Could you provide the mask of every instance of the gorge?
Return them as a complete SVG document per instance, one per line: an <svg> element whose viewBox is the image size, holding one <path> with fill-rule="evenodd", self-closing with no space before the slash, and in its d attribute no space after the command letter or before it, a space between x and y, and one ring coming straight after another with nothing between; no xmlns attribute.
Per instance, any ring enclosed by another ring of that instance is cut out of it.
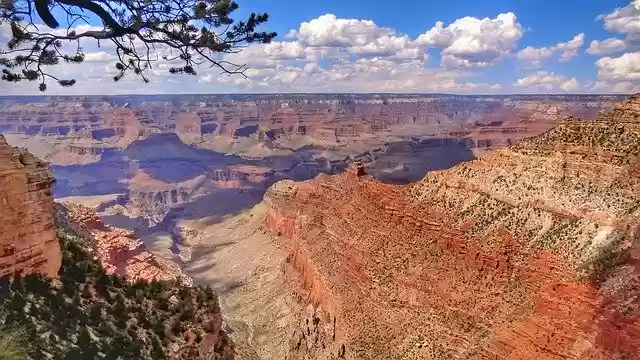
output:
<svg viewBox="0 0 640 360"><path fill-rule="evenodd" d="M7 155L0 179L21 166L42 175L20 176L41 180L43 192L28 199L45 199L46 223L37 227L53 230L53 219L89 239L106 271L132 278L190 281L211 286L218 294L224 330L233 342L235 359L639 359L637 243L640 214L640 99L590 96L502 99L435 98L367 99L335 100L333 104L319 96L318 103L278 100L278 106L256 97L251 104L203 105L184 116L185 107L134 100L119 110L105 102L83 100L80 105L41 106L36 115L19 115L27 106L6 98L0 122L10 143L23 146L50 162L57 179L53 191L57 204L45 196L52 180L41 163L26 155ZM50 113L55 113L61 127L52 131ZM55 265L56 254L45 257ZM31 121L48 125L36 129ZM27 153L11 149L6 154Z"/></svg>

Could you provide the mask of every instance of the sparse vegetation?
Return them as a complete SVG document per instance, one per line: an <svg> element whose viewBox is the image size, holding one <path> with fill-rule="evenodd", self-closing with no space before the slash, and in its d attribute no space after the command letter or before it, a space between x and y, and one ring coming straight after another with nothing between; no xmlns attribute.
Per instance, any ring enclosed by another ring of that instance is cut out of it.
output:
<svg viewBox="0 0 640 360"><path fill-rule="evenodd" d="M175 282L151 282L141 281L131 284L121 277L107 274L100 264L95 262L84 249L81 239L61 231L59 235L63 249L63 262L59 274L60 281L53 281L37 275L6 277L0 279L0 309L7 315L0 319L0 324L6 329L23 328L24 343L16 342L17 337L0 329L0 360L27 359L33 360L48 359L186 359L207 359L215 352L215 359L226 359L229 355L230 343L225 334L220 332L221 320L217 299L212 289L199 287L190 288Z"/></svg>
<svg viewBox="0 0 640 360"><path fill-rule="evenodd" d="M28 356L27 354L25 340L24 342L23 332L20 328L16 329L11 329L3 325L0 328L0 360L27 360ZM4 319L6 316L0 316L0 319Z"/></svg>
<svg viewBox="0 0 640 360"><path fill-rule="evenodd" d="M558 144L590 147L627 155L636 155L640 154L640 135L635 128L616 122L603 122L582 122L577 126L571 122L566 122L559 125L545 133L539 136L520 141L516 147L518 149L543 149L547 146L551 146ZM620 157L615 157L611 160L623 163L627 159Z"/></svg>

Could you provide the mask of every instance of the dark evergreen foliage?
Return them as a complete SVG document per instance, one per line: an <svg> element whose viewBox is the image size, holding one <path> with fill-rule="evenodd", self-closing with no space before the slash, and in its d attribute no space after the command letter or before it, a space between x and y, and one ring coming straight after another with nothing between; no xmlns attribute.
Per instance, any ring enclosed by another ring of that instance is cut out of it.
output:
<svg viewBox="0 0 640 360"><path fill-rule="evenodd" d="M172 61L176 66L169 69L172 74L182 73L195 75L195 69L202 64L218 67L222 72L230 74L244 74L245 64L235 64L221 59L218 55L222 53L236 53L246 44L255 42L268 43L277 35L272 32L260 32L256 29L268 20L267 13L251 14L246 21L235 21L230 17L239 6L234 0L176 0L172 1L150 0L0 0L0 24L9 24L12 36L6 44L0 44L0 59L1 79L9 82L38 81L40 91L47 91L47 80L53 80L61 86L74 86L76 79L61 79L50 73L46 67L63 63L82 63L86 56L81 44L94 39L97 44L112 43L111 50L118 60L114 66L117 72L113 80L118 81L127 73L140 77L145 82L150 81L145 74L158 60ZM101 19L102 25L82 32L71 30L82 23L89 24L89 14ZM54 14L64 19L67 23L62 26ZM162 58L158 58L158 53L165 53Z"/></svg>
<svg viewBox="0 0 640 360"><path fill-rule="evenodd" d="M26 338L26 350L30 359L62 359L67 360L114 359L205 359L205 354L213 353L215 349L201 349L199 345L210 328L212 316L219 316L218 300L210 288L184 286L175 282L140 281L130 285L120 277L107 274L100 264L96 263L85 250L81 239L59 231L63 253L63 260L59 275L59 283L37 275L6 277L0 279L0 315L0 328L23 328ZM224 359L229 356L226 336L222 336L215 354L215 359ZM170 300L172 296L181 299L181 304L173 305ZM177 346L178 351L171 351L169 346ZM187 344L187 339L195 339Z"/></svg>

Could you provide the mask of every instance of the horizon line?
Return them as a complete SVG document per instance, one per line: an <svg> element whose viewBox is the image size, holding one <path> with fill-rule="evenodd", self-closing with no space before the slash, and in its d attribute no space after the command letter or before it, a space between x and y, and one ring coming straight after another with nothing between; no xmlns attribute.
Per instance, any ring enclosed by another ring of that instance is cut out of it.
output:
<svg viewBox="0 0 640 360"><path fill-rule="evenodd" d="M18 94L14 95L10 94L1 94L0 98L21 97L110 97L157 96L200 96L204 95L209 96L262 96L269 95L273 96L282 95L379 95L393 95L434 96L486 97L499 96L630 96L635 93L503 93L499 94L483 93L474 94L454 93L439 93L395 92L295 92L259 93L165 93L143 94L80 94Z"/></svg>

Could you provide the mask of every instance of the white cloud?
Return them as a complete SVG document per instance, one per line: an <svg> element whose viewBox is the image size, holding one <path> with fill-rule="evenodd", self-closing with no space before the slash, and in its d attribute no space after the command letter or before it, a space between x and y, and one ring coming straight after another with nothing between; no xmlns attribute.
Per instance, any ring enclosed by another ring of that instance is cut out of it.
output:
<svg viewBox="0 0 640 360"><path fill-rule="evenodd" d="M612 89L612 92L619 93L636 93L640 92L640 85L629 82L621 82L615 84Z"/></svg>
<svg viewBox="0 0 640 360"><path fill-rule="evenodd" d="M516 54L516 58L520 60L530 61L534 61L546 58L550 58L554 54L554 50L548 47L536 48L529 46L520 51Z"/></svg>
<svg viewBox="0 0 640 360"><path fill-rule="evenodd" d="M529 75L517 80L514 86L528 88L534 90L539 90L550 91L560 89L566 91L576 90L580 88L580 84L575 77L569 79L566 76L544 71L538 71L537 73Z"/></svg>
<svg viewBox="0 0 640 360"><path fill-rule="evenodd" d="M382 36L392 36L396 32L392 29L378 27L372 20L346 19L340 19L332 14L326 14L307 22L303 22L300 26L299 30L291 30L289 37L292 39L296 39L306 45L311 46L324 46L347 47L359 45L365 45Z"/></svg>
<svg viewBox="0 0 640 360"><path fill-rule="evenodd" d="M600 80L629 81L640 81L640 52L635 52L631 53L626 53L619 57L604 57L596 61L596 66L598 70L598 77Z"/></svg>
<svg viewBox="0 0 640 360"><path fill-rule="evenodd" d="M563 43L558 43L556 46L557 51L561 53L559 61L567 62L571 60L575 57L578 56L580 48L584 45L585 35L584 33L579 33L581 34L576 35L573 39L567 42Z"/></svg>
<svg viewBox="0 0 640 360"><path fill-rule="evenodd" d="M473 17L465 17L457 20L445 27L443 22L437 22L434 27L416 39L416 44L443 49L443 54L449 58L443 57L443 65L448 67L453 66L469 67L482 66L498 61L510 53L524 33L522 26L517 21L517 16L513 13L500 14L495 18L486 18L480 19Z"/></svg>
<svg viewBox="0 0 640 360"><path fill-rule="evenodd" d="M640 85L629 82L617 82L598 81L592 86L590 90L596 92L620 93L623 94L636 93L640 92Z"/></svg>
<svg viewBox="0 0 640 360"><path fill-rule="evenodd" d="M593 55L600 56L612 54L623 51L636 51L640 49L640 5L635 0L626 6L614 9L612 13L599 15L596 19L598 21L603 21L603 27L610 32L626 35L624 40L612 37L601 41L592 41L587 52Z"/></svg>
<svg viewBox="0 0 640 360"><path fill-rule="evenodd" d="M394 29L377 26L372 20L348 19L337 18L334 14L325 14L306 22L301 23L299 29L289 31L286 38L293 40L303 48L307 55L307 59L311 61L317 61L320 56L326 57L327 55L342 56L354 55L359 56L386 56L401 60L410 60L421 59L426 60L425 48L417 45L409 36L397 34Z"/></svg>
<svg viewBox="0 0 640 360"><path fill-rule="evenodd" d="M427 69L420 60L407 61L399 63L393 60L380 57L362 58L353 61L336 62L330 67L324 68L313 62L300 66L283 66L273 69L269 68L257 69L247 72L247 81L245 85L254 91L275 91L330 92L334 91L345 92L376 92L380 91L403 92L470 92L477 91L488 92L501 90L500 84L481 83L469 81L464 81L465 74L459 72L440 69ZM223 81L228 81L219 77Z"/></svg>
<svg viewBox="0 0 640 360"><path fill-rule="evenodd" d="M444 54L441 59L441 63L444 68L449 69L463 69L480 68L487 67L493 65L493 63L489 61L474 61L467 59L459 58L453 55L448 54Z"/></svg>
<svg viewBox="0 0 640 360"><path fill-rule="evenodd" d="M272 59L278 60L289 59L300 59L304 57L305 53L304 48L300 43L296 42L288 42L275 42L268 44L264 45L264 52L266 56Z"/></svg>
<svg viewBox="0 0 640 360"><path fill-rule="evenodd" d="M401 34L394 29L380 26L373 21L360 19L342 19L329 13L302 23L287 34L287 39L266 44L251 44L236 54L217 54L215 58L239 64L247 64L246 77L222 75L217 68L197 67L198 76L170 75L168 69L178 63L162 60L153 63L153 68L148 74L151 83L145 86L139 78L128 75L118 83L111 81L115 72L113 50L108 43L83 42L82 46L87 55L85 64L61 64L53 73L64 78L73 77L78 79L78 84L69 89L63 89L51 84L49 94L142 93L273 92L448 92L459 93L492 92L513 91L509 84L477 81L475 75L511 56L524 34L524 29L513 12L486 18L464 17L447 24L439 21L428 31L416 37ZM556 57L561 60L569 60L578 54L584 44L585 34L578 34L571 40L541 48L527 47L517 53L516 57L535 66L542 66L541 60ZM577 79L542 71L521 78L513 85L522 89L572 91L583 88ZM599 82L608 86L608 91L625 87L624 82L634 84L633 76L621 76L617 58L603 58L599 68ZM36 85L27 83L8 85L0 82L0 92L28 94L38 93ZM440 48L441 64L430 64L427 51ZM592 43L589 51L602 51L613 46L605 41ZM97 28L79 27L76 32ZM158 56L166 52L159 48Z"/></svg>
<svg viewBox="0 0 640 360"><path fill-rule="evenodd" d="M98 51L100 52L89 52L85 53L85 57L84 61L87 62L98 62L113 61L117 59L117 56L111 53L109 53L102 51Z"/></svg>
<svg viewBox="0 0 640 360"><path fill-rule="evenodd" d="M603 14L597 17L596 20L603 20L605 29L610 30L608 31L625 34L640 32L640 9L632 3L624 7L616 8L611 14Z"/></svg>
<svg viewBox="0 0 640 360"><path fill-rule="evenodd" d="M572 78L564 82L560 85L560 88L565 91L567 91L576 90L580 88L580 84L575 77Z"/></svg>
<svg viewBox="0 0 640 360"><path fill-rule="evenodd" d="M516 58L519 60L531 62L535 67L539 67L541 64L541 60L553 57L557 53L561 54L558 61L567 62L578 56L580 48L584 45L584 41L585 37L584 33L580 33L567 42L562 42L550 47L546 47L536 48L529 46L521 50L516 54Z"/></svg>
<svg viewBox="0 0 640 360"><path fill-rule="evenodd" d="M599 56L606 55L622 51L626 48L626 44L623 40L616 38L609 38L601 41L595 40L590 43L589 48L585 51L589 54Z"/></svg>

